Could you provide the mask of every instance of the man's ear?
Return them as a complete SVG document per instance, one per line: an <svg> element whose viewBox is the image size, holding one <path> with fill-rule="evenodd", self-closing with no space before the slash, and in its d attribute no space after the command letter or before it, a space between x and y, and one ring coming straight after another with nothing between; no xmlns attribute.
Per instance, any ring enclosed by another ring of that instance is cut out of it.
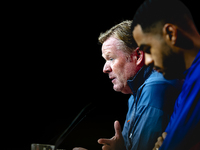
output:
<svg viewBox="0 0 200 150"><path fill-rule="evenodd" d="M192 40L188 37L187 36L184 32L184 31L180 29L176 26L172 24L168 23L163 26L163 35L165 40L169 45L178 47L184 49L190 49L194 46Z"/></svg>
<svg viewBox="0 0 200 150"><path fill-rule="evenodd" d="M144 52L139 49L139 46L135 51L135 55L137 58L137 60L136 65L139 66L139 65L143 66L144 64Z"/></svg>
<svg viewBox="0 0 200 150"><path fill-rule="evenodd" d="M170 42L171 45L175 45L177 40L177 27L175 25L168 23L166 23L163 27L163 34L164 38L169 45Z"/></svg>

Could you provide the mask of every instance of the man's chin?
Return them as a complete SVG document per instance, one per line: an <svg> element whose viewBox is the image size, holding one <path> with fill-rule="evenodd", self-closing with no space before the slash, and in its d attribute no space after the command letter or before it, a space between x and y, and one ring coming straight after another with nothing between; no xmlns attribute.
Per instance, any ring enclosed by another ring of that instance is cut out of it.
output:
<svg viewBox="0 0 200 150"><path fill-rule="evenodd" d="M114 84L113 89L117 92L125 93L123 91L125 90L124 86L116 85L115 86Z"/></svg>
<svg viewBox="0 0 200 150"><path fill-rule="evenodd" d="M117 92L121 92L122 88L118 87L120 86L114 85L113 84L113 89Z"/></svg>
<svg viewBox="0 0 200 150"><path fill-rule="evenodd" d="M116 92L120 92L124 94L131 94L132 93L130 88L126 86L124 87L125 86L119 87L121 86L115 86L114 84L113 88Z"/></svg>

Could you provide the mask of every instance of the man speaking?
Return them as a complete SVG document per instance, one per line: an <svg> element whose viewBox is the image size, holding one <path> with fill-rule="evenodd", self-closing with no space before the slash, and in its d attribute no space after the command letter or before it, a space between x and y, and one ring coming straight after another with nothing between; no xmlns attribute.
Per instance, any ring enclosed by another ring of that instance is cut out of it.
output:
<svg viewBox="0 0 200 150"><path fill-rule="evenodd" d="M144 58L144 52L137 48L137 45L133 38L131 30L131 25L132 21L125 21L113 27L109 30L101 34L99 38L99 42L102 43L102 56L105 60L105 64L103 70L103 72L107 74L113 84L113 89L118 92L121 92L125 94L131 94L131 95L128 101L128 110L126 118L122 132L120 124L117 120L114 124L115 134L111 139L99 139L98 143L103 145L102 149L105 150L146 150L150 147L154 148L154 145L157 140L158 136L160 136L167 126L171 115L172 114L175 101L178 96L181 89L181 82L178 80L167 80L159 73L153 70L153 66L145 66L144 63L149 58ZM76 148L73 150L81 150L83 148Z"/></svg>

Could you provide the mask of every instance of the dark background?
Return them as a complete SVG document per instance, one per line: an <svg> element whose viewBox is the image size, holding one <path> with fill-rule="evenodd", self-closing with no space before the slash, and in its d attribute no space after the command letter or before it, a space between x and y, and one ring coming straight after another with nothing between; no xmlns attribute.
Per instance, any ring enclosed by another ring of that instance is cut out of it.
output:
<svg viewBox="0 0 200 150"><path fill-rule="evenodd" d="M83 1L67 2L35 2L11 3L6 5L5 18L5 52L3 64L5 71L3 71L4 78L2 78L5 83L3 85L2 96L2 129L5 149L30 149L31 143L54 144L56 137L62 133L72 121L82 108L90 102L98 104L96 109L89 114L71 133L62 144L60 147L69 150L77 146L84 147L88 149L101 149L101 145L96 142L100 138L111 138L114 134L114 129L113 125L115 120L119 120L123 128L124 122L127 110L127 101L130 95L124 95L113 90L111 82L106 75L102 72L104 61L101 55L101 45L98 44L98 37L100 32L104 32L116 24L124 20L131 20L136 10L143 1L137 2L120 1L120 2L97 1L87 2ZM196 15L196 8L197 2L188 1L184 1L191 11L193 15L198 29L199 29L198 15Z"/></svg>

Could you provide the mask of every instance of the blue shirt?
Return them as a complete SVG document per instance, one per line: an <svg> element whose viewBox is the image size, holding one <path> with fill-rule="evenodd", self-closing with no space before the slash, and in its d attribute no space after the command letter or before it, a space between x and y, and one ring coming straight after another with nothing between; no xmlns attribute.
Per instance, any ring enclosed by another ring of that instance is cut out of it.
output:
<svg viewBox="0 0 200 150"><path fill-rule="evenodd" d="M150 67L144 66L136 75L133 80L128 80L128 84L130 87L133 93L129 99L128 103L128 107L129 107L124 126L122 133L127 150L142 150L153 149L158 137L164 132L170 120L170 117L173 111L174 104L181 90L181 83L177 80L166 80L161 73L155 71Z"/></svg>
<svg viewBox="0 0 200 150"><path fill-rule="evenodd" d="M166 130L168 134L161 147L160 150L180 150L189 149L193 146L200 141L200 50L197 55L190 68L187 70L186 75L185 81L183 85L182 90L177 100L175 105L173 114L170 120L170 122Z"/></svg>

